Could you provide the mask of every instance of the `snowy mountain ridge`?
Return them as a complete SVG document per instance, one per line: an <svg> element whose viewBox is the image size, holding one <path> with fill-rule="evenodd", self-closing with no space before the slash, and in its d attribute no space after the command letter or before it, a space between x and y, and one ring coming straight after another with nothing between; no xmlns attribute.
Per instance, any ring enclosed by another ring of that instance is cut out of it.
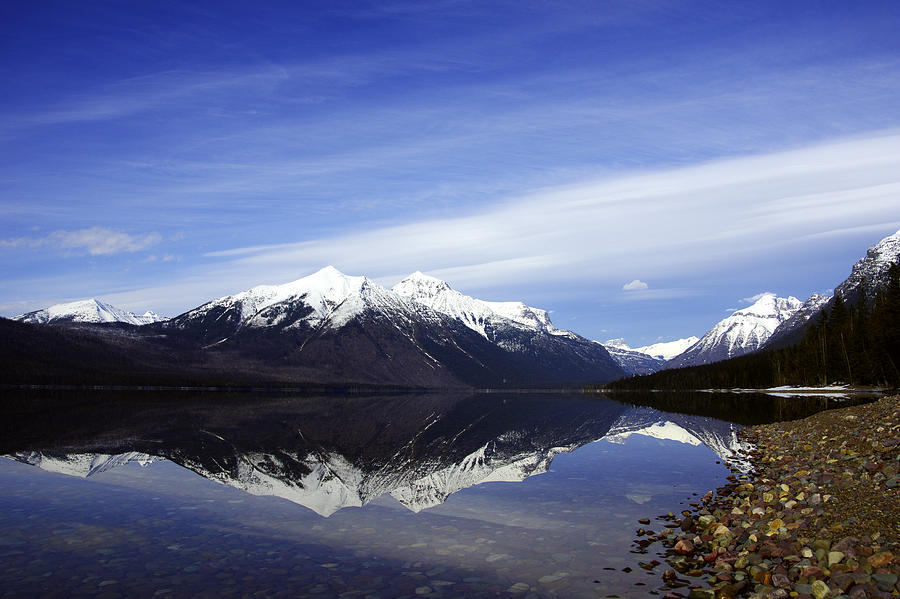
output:
<svg viewBox="0 0 900 599"><path fill-rule="evenodd" d="M363 276L347 276L330 265L308 276L281 285L259 285L242 292L213 300L182 315L179 319L187 319L216 310L237 310L238 326L255 327L265 327L281 325L296 326L297 322L286 322L287 310L278 308L280 304L301 300L312 310L300 320L312 326L324 325L333 328L340 328L367 307L387 304L401 310L409 308L391 296L387 290Z"/></svg>
<svg viewBox="0 0 900 599"><path fill-rule="evenodd" d="M14 317L13 320L35 324L45 324L59 322L112 323L119 322L140 326L166 320L152 311L147 311L141 316L93 298L84 300L53 305L47 308L27 313Z"/></svg>
<svg viewBox="0 0 900 599"><path fill-rule="evenodd" d="M509 325L513 323L522 327L555 335L569 336L574 334L556 328L551 322L547 311L530 307L521 302L492 302L474 298L457 291L444 281L417 271L396 284L391 290L397 294L445 315L453 317L484 337L491 339L490 328L499 324Z"/></svg>

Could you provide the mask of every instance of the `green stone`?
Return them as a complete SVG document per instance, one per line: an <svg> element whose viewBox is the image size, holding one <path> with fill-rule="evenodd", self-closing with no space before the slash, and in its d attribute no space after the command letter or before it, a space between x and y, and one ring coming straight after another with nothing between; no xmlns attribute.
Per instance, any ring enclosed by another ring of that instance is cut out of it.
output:
<svg viewBox="0 0 900 599"><path fill-rule="evenodd" d="M824 599L830 596L831 592L829 588L826 583L820 580L816 580L810 585L813 596L817 599Z"/></svg>

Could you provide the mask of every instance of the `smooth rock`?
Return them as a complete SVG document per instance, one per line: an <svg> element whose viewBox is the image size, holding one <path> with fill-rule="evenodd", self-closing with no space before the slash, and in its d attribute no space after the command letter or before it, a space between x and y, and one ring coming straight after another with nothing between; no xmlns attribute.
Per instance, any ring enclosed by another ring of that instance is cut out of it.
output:
<svg viewBox="0 0 900 599"><path fill-rule="evenodd" d="M871 579L876 583L879 589L884 592L892 592L898 580L898 576L890 573L884 574L876 574L871 574Z"/></svg>

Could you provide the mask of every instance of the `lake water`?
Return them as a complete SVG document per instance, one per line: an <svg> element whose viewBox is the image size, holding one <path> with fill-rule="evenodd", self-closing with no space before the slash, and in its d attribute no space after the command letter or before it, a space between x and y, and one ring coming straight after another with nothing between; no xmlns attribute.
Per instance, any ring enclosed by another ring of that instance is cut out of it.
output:
<svg viewBox="0 0 900 599"><path fill-rule="evenodd" d="M96 392L92 394L17 394L6 397L0 470L0 597L457 597L643 597L660 589L661 567L646 572L639 564L656 556L631 553L639 519L682 509L697 494L724 484L729 471L719 463L739 447L735 432L739 425L802 416L834 404L832 399L806 398L628 395L623 401L572 394L496 394L290 397Z"/></svg>

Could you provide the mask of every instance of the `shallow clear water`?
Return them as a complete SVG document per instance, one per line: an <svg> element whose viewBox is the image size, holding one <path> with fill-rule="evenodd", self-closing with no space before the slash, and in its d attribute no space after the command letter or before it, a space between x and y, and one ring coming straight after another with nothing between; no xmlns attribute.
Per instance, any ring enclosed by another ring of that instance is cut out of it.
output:
<svg viewBox="0 0 900 599"><path fill-rule="evenodd" d="M5 446L13 459L0 459L0 596L6 597L399 597L564 597L643 596L660 587L660 572L646 572L637 565L654 557L630 553L638 519L675 511L695 494L722 485L730 472L717 462L735 443L733 424L712 418L669 413L600 398L558 395L232 399L220 402L208 397L185 404L143 402L125 409L112 400L90 407L41 409L47 426L19 415L19 437Z"/></svg>

